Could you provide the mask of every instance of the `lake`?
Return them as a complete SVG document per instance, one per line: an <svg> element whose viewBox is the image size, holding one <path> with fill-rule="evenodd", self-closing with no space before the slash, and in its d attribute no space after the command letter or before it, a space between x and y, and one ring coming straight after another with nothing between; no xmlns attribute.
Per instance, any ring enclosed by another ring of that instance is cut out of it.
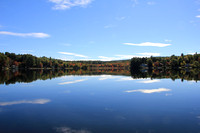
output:
<svg viewBox="0 0 200 133"><path fill-rule="evenodd" d="M144 71L139 73L135 72L128 73L127 71L107 71L101 72L97 71L93 72L73 71L42 71L8 72L8 71L0 72L0 132L3 133L200 133L200 85L199 81L200 77L200 72L180 71L163 71L165 72L156 71L148 72Z"/></svg>

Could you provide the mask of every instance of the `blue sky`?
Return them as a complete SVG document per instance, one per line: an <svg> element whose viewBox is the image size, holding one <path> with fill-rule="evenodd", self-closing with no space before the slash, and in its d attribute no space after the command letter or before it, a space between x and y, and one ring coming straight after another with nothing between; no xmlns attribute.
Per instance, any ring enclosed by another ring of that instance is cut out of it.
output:
<svg viewBox="0 0 200 133"><path fill-rule="evenodd" d="M190 53L199 52L200 36L200 0L19 0L15 1L11 0L0 0L0 52L13 52L19 54L27 53L39 56L44 56L68 60L109 60L128 59L134 56L139 57L143 56L147 57L152 55L155 56L169 56L173 54L178 55L182 53L186 54Z"/></svg>

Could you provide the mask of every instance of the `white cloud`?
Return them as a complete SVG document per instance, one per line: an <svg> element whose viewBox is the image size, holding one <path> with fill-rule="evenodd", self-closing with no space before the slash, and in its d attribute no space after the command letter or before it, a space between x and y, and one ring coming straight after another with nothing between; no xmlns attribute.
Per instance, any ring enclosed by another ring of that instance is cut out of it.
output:
<svg viewBox="0 0 200 133"><path fill-rule="evenodd" d="M72 84L82 82L88 80L86 79L81 79L79 80L71 81L60 83L58 84L61 85Z"/></svg>
<svg viewBox="0 0 200 133"><path fill-rule="evenodd" d="M138 83L145 83L143 84L153 83L160 82L160 80L141 80L143 81L138 81Z"/></svg>
<svg viewBox="0 0 200 133"><path fill-rule="evenodd" d="M194 52L192 53L187 53L190 55L194 55L196 53Z"/></svg>
<svg viewBox="0 0 200 133"><path fill-rule="evenodd" d="M140 55L116 55L113 57L99 56L97 57L100 58L96 60L106 61L119 60L121 60L130 59L134 57L142 58L143 57L158 56L160 56L160 53L152 53L147 52L143 53L136 53Z"/></svg>
<svg viewBox="0 0 200 133"><path fill-rule="evenodd" d="M108 61L117 60L130 59L135 56L133 55L115 55L115 57L110 57L102 56L98 56L98 59L96 60L104 61Z"/></svg>
<svg viewBox="0 0 200 133"><path fill-rule="evenodd" d="M106 61L118 60L129 59L130 59L137 56L133 55L116 55L113 57L99 56L98 57L99 59L97 60ZM140 57L142 56L138 56L136 57Z"/></svg>
<svg viewBox="0 0 200 133"><path fill-rule="evenodd" d="M159 89L142 89L136 90L132 90L124 91L129 93L136 92L147 93L151 94L149 93L158 93L162 92L171 91L171 89L161 88L157 88Z"/></svg>
<svg viewBox="0 0 200 133"><path fill-rule="evenodd" d="M200 15L195 16L198 18L200 18Z"/></svg>
<svg viewBox="0 0 200 133"><path fill-rule="evenodd" d="M16 105L17 104L45 104L51 101L48 99L36 99L34 100L24 100L18 101L4 102L0 102L0 106Z"/></svg>
<svg viewBox="0 0 200 133"><path fill-rule="evenodd" d="M136 56L137 55L114 55L118 57L115 57L119 59L117 60L124 59L130 59Z"/></svg>
<svg viewBox="0 0 200 133"><path fill-rule="evenodd" d="M78 130L72 129L69 127L59 127L55 128L56 130L56 132L61 133L92 133L90 131L83 129Z"/></svg>
<svg viewBox="0 0 200 133"><path fill-rule="evenodd" d="M152 1L147 2L148 5L155 5L156 3Z"/></svg>
<svg viewBox="0 0 200 133"><path fill-rule="evenodd" d="M98 56L98 59L96 60L105 61L118 60L121 58L113 57L108 57L102 56Z"/></svg>
<svg viewBox="0 0 200 133"><path fill-rule="evenodd" d="M48 0L51 2L55 4L56 5L52 8L55 10L62 10L71 9L69 8L77 6L84 7L85 7L93 1L94 0Z"/></svg>
<svg viewBox="0 0 200 133"><path fill-rule="evenodd" d="M155 56L160 56L160 53L152 53L147 52L143 53L136 53L142 55L146 57Z"/></svg>
<svg viewBox="0 0 200 133"><path fill-rule="evenodd" d="M164 41L167 42L172 42L172 40L165 39Z"/></svg>
<svg viewBox="0 0 200 133"><path fill-rule="evenodd" d="M130 58L136 57L140 58L145 57L156 56L160 56L160 53L151 53L147 52L143 53L136 53L139 55L120 55L120 54L112 56L113 57L102 56L98 56L98 57L97 59L93 59L89 58L86 56L72 53L64 52L59 52L57 53L63 54L75 56L82 57L86 58L84 59L75 59L74 60L85 61L106 61L119 60L132 59ZM70 59L70 57L64 57L59 59L66 60L73 60L73 59Z"/></svg>
<svg viewBox="0 0 200 133"><path fill-rule="evenodd" d="M74 56L79 57L88 58L88 56L83 55L74 53L64 52L58 52L58 53L66 55Z"/></svg>
<svg viewBox="0 0 200 133"><path fill-rule="evenodd" d="M5 35L17 36L24 37L29 37L42 38L46 38L51 36L45 33L17 33L5 31L0 31L0 34Z"/></svg>
<svg viewBox="0 0 200 133"><path fill-rule="evenodd" d="M138 44L130 43L124 43L124 45L128 45L137 46L149 46L160 47L164 47L169 46L172 44L159 43L145 42L143 43Z"/></svg>

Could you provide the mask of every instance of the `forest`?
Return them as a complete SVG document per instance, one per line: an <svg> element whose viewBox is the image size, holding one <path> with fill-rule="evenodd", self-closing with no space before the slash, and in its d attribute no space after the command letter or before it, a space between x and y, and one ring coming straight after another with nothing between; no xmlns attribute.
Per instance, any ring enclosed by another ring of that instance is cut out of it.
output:
<svg viewBox="0 0 200 133"><path fill-rule="evenodd" d="M81 69L85 69L83 70L92 69L123 69L127 68L128 69L130 65L130 61L129 60L113 61L64 61L59 59L55 59L50 57L49 58L44 56L42 57L37 57L30 54L18 54L6 52L4 53L0 53L0 70L13 69L76 69L74 70Z"/></svg>
<svg viewBox="0 0 200 133"><path fill-rule="evenodd" d="M13 69L71 69L76 70L80 69L87 70L117 70L115 69L121 70L125 70L132 69L130 70L143 69L174 69L195 68L200 68L200 54L186 55L182 54L178 56L173 55L168 57L145 57L141 58L137 57L134 57L130 60L108 61L66 61L49 57L49 58L44 56L42 57L37 57L30 54L18 54L6 52L4 53L0 53L0 70Z"/></svg>
<svg viewBox="0 0 200 133"><path fill-rule="evenodd" d="M141 69L139 68L148 69L164 69L162 68L169 69L174 69L191 68L200 68L200 54L195 53L194 55L189 55L191 54L186 55L182 54L179 56L171 55L173 56L167 57L151 57L153 56L146 58L139 58L133 57L131 60L131 70L136 69Z"/></svg>

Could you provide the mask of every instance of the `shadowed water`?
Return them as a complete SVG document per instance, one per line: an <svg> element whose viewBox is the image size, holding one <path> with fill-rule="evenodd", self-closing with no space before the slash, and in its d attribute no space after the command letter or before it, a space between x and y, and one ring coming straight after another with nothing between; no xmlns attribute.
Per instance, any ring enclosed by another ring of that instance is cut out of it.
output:
<svg viewBox="0 0 200 133"><path fill-rule="evenodd" d="M131 72L124 70L102 71L45 71L42 70L38 71L13 71L15 72L6 71L0 72L0 132L5 133L200 133L200 85L199 83L200 75L199 71L194 70L190 71L186 70L178 71L143 71Z"/></svg>

